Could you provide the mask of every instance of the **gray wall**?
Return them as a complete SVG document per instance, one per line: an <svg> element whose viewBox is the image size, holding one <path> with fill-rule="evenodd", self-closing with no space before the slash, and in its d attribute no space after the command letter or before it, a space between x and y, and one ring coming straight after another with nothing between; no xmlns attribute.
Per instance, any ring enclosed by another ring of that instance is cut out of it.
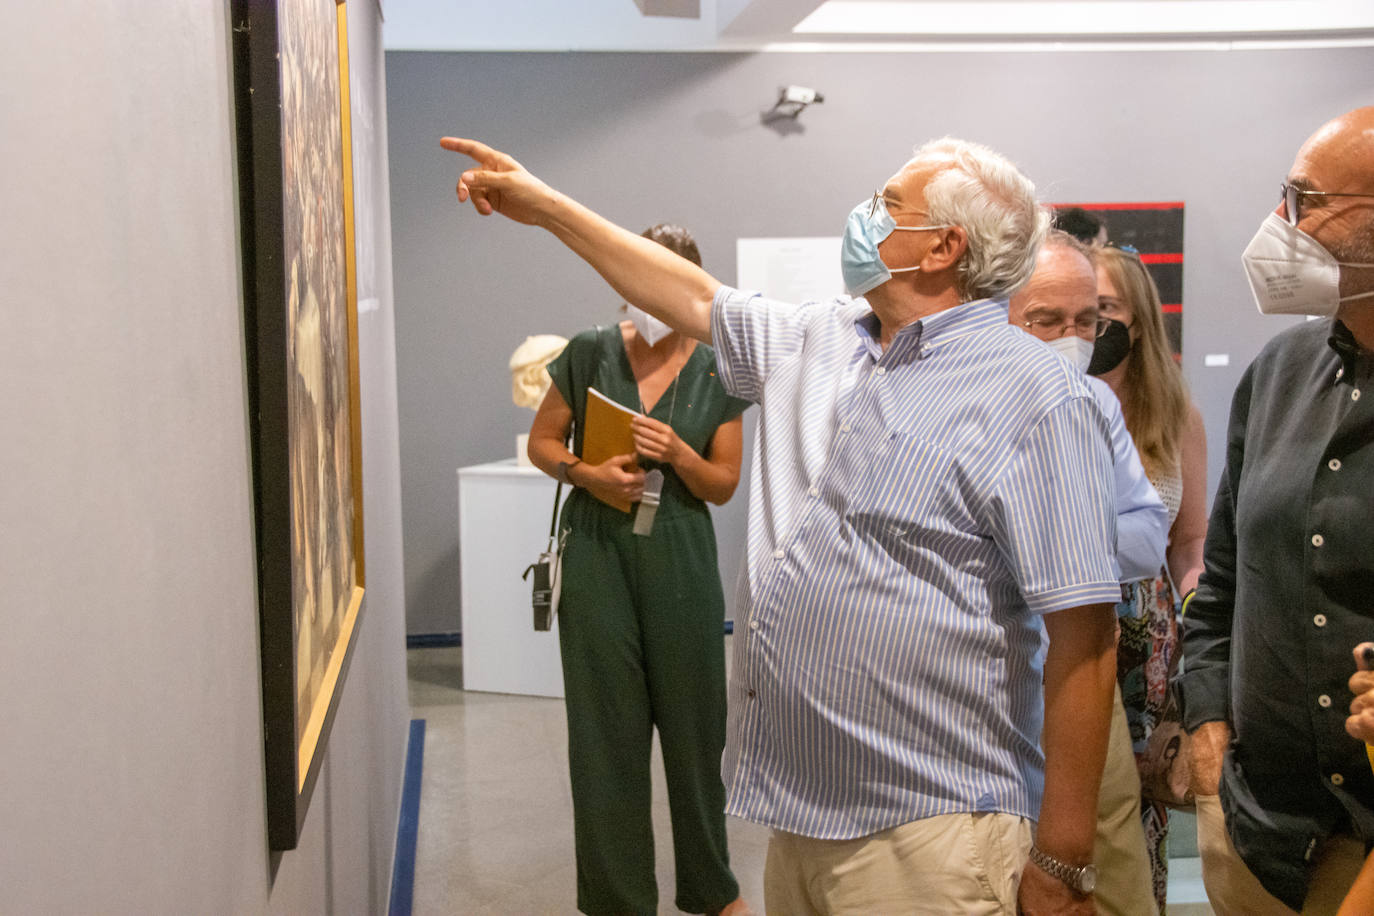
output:
<svg viewBox="0 0 1374 916"><path fill-rule="evenodd" d="M372 1L350 3L359 163L359 236L367 238L365 274L380 305L361 322L368 589L361 634L300 848L273 861L266 840L255 571L239 262L229 29L225 3L61 1L15 5L0 45L1 198L6 214L0 229L0 380L6 393L0 401L0 616L6 627L0 643L0 804L7 841L0 863L0 910L9 913L378 913L385 909L396 828L407 722L390 260L380 16Z"/></svg>
<svg viewBox="0 0 1374 916"><path fill-rule="evenodd" d="M486 223L452 196L461 164L436 145L445 132L477 137L511 153L551 184L632 229L663 220L681 221L698 236L707 268L727 283L735 277L734 241L738 236L837 235L850 208L903 164L914 144L945 133L986 142L1017 160L1049 200L1185 200L1185 370L1209 430L1211 484L1215 485L1230 394L1244 367L1265 340L1294 320L1258 316L1239 267L1240 253L1268 209L1301 141L1323 120L1374 99L1374 56L1368 48L1267 51L1020 53L511 54L394 52L387 53L396 264L408 632L436 632L458 628L458 552L453 469L508 456L532 415L510 404L505 360L526 334L567 333L614 318L615 296L593 273L546 234L496 219ZM826 95L787 132L760 126L758 115L790 82L814 87ZM745 490L717 518L726 578L732 578L742 550ZM1203 369L1204 353L1230 353L1230 368Z"/></svg>

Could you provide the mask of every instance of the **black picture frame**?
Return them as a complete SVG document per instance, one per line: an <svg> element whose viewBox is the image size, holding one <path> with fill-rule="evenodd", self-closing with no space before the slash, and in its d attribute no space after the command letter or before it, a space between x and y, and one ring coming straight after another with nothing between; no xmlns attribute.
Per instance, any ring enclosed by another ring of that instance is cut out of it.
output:
<svg viewBox="0 0 1374 916"><path fill-rule="evenodd" d="M355 248L353 228L346 5L340 0L231 0L250 433L254 487L268 840L271 850L294 850L300 837L356 643L365 594Z"/></svg>

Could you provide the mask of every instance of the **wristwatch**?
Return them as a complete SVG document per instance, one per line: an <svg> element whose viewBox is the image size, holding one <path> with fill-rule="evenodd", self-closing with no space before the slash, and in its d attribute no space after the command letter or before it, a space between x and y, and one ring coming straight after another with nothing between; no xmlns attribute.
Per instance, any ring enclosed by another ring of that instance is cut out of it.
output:
<svg viewBox="0 0 1374 916"><path fill-rule="evenodd" d="M568 475L569 470L574 466L581 463L581 458L574 458L572 462L562 461L559 462L556 477L559 482L567 485L574 486Z"/></svg>
<svg viewBox="0 0 1374 916"><path fill-rule="evenodd" d="M1097 868L1091 863L1079 866L1069 865L1045 853L1033 844L1030 850L1030 861L1045 872L1079 893L1085 895L1093 894L1097 879Z"/></svg>

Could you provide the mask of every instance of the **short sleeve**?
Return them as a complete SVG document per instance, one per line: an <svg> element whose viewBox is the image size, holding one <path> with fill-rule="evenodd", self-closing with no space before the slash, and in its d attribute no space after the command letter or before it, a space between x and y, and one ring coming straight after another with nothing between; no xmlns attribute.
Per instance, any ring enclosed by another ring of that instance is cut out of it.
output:
<svg viewBox="0 0 1374 916"><path fill-rule="evenodd" d="M574 405L579 391L584 390L590 382L588 374L595 365L599 330L593 329L581 332L572 338L560 354L548 364L547 369L553 384L568 405Z"/></svg>
<svg viewBox="0 0 1374 916"><path fill-rule="evenodd" d="M752 402L727 394L725 401L721 423L728 422L742 415L752 404Z"/></svg>
<svg viewBox="0 0 1374 916"><path fill-rule="evenodd" d="M804 341L808 306L795 306L766 299L758 294L722 286L715 295L711 318L712 338L722 382L728 393L747 402L758 402L770 373L782 362L799 355Z"/></svg>
<svg viewBox="0 0 1374 916"><path fill-rule="evenodd" d="M1121 598L1114 567L1115 537L1114 486L1109 434L1102 411L1091 396L1069 397L1048 411L1023 439L995 487L992 501L994 534L1031 612L1042 614L1090 604L1116 604Z"/></svg>

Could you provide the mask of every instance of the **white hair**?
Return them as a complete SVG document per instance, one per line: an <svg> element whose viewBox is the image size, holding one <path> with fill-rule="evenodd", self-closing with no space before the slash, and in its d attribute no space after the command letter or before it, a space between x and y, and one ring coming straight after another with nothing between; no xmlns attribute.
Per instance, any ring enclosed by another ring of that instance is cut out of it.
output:
<svg viewBox="0 0 1374 916"><path fill-rule="evenodd" d="M965 230L969 247L958 267L958 289L964 301L983 298L1008 297L1027 282L1034 271L1037 253L1051 222L1050 213L1037 202L1034 185L1009 160L983 145L947 137L924 144L915 150L915 159L949 160L951 166L938 172L924 188L927 208L931 223L955 225Z"/></svg>

